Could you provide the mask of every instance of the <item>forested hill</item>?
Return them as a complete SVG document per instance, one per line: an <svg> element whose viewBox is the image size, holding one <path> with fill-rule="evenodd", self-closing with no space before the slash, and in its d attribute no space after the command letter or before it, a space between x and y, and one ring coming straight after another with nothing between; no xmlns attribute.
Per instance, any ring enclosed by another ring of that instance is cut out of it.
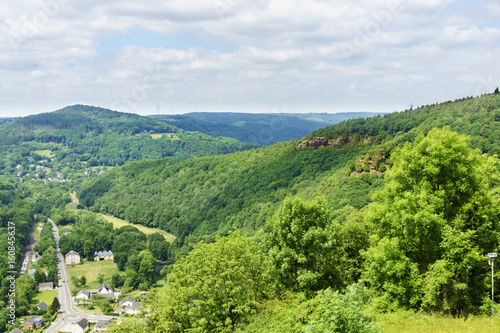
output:
<svg viewBox="0 0 500 333"><path fill-rule="evenodd" d="M358 112L336 113L314 113L300 114L284 113L264 114L242 113L218 112L198 112L179 115L154 115L150 116L189 131L197 131L217 137L221 136L234 138L242 142L260 145L270 145L282 141L288 141L302 137L314 130L320 128L346 120L356 118L372 117L383 113Z"/></svg>
<svg viewBox="0 0 500 333"><path fill-rule="evenodd" d="M361 141L379 144L383 141L388 141L397 136L403 137L402 141L413 141L419 133L426 133L433 128L441 128L445 126L450 126L452 130L471 137L471 146L480 149L483 153L500 154L500 94L490 94L474 98L469 97L454 101L422 106L418 108L364 119L353 119L313 131L302 139L304 143L322 137L325 145L341 144L353 141Z"/></svg>
<svg viewBox="0 0 500 333"><path fill-rule="evenodd" d="M295 141L233 154L180 161L165 160L136 162L125 165L97 178L84 183L78 193L81 202L92 210L110 213L135 223L159 227L180 236L193 235L193 242L200 239L213 240L214 234L223 234L233 227L241 228L250 234L258 232L283 199L288 196L297 196L310 199L324 196L330 209L340 216L364 207L370 202L372 193L384 184L384 172L391 164L390 156L393 149L407 141L413 142L420 133L427 133L431 128L449 125L457 132L471 135L471 145L493 154L500 150L500 95L487 95L476 98L471 98L418 108L380 117L346 121L311 133L303 141L314 141L321 136L328 147L313 148Z"/></svg>
<svg viewBox="0 0 500 333"><path fill-rule="evenodd" d="M166 123L147 117L108 110L91 106L75 105L56 111L20 118L0 126L0 151L9 151L14 159L21 161L27 156L41 158L36 152L42 152L41 157L50 157L60 161L72 163L87 162L88 166L110 166L121 165L129 161L156 158L176 157L183 158L198 156L224 154L253 147L230 138L215 138L205 134L188 132Z"/></svg>

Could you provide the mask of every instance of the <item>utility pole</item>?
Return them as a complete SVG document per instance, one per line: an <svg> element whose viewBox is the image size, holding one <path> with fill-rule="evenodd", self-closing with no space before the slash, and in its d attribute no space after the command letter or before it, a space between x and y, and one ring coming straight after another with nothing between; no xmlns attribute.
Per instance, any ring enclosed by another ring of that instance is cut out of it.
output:
<svg viewBox="0 0 500 333"><path fill-rule="evenodd" d="M497 253L495 252L491 253L488 253L489 263L489 264L491 267L491 274L492 290L491 294L492 304L492 317L494 314L494 266L495 258L497 257Z"/></svg>

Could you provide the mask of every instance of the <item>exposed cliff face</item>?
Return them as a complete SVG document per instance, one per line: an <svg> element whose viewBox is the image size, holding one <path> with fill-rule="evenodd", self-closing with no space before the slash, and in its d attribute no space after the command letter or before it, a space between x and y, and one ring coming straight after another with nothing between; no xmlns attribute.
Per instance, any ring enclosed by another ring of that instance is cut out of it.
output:
<svg viewBox="0 0 500 333"><path fill-rule="evenodd" d="M323 137L317 137L317 138L309 140L303 140L299 142L298 148L311 148L318 149L319 147L323 147L330 146L334 148L346 143L345 140L342 144L342 137L339 137L335 139L326 139ZM364 141L362 142L366 143L370 142L371 138L369 137L362 140ZM356 141L351 137L347 140L347 142L351 142Z"/></svg>

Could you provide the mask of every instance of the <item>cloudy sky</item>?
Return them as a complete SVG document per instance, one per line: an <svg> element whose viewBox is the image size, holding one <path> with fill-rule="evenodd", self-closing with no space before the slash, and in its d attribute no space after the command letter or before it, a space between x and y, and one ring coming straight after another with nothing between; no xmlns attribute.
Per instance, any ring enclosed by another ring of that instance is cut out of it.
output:
<svg viewBox="0 0 500 333"><path fill-rule="evenodd" d="M18 116L50 111L74 104L86 104L145 115L205 111L261 112L327 112L404 110L411 104L417 106L491 92L500 84L500 3L495 0L474 1L454 0L385 1L380 0L149 0L23 0L0 2L0 116Z"/></svg>

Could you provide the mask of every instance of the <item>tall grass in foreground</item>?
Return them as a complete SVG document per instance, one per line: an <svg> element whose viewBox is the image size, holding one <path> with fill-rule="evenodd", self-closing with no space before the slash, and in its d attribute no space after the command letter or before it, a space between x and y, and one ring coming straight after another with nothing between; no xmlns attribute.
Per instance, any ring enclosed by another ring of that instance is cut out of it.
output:
<svg viewBox="0 0 500 333"><path fill-rule="evenodd" d="M500 332L500 313L493 316L470 316L467 318L454 318L450 316L435 315L431 315L419 313L401 311L396 313L376 314L376 320L381 326L384 333L420 333L424 332L439 333L490 333L496 333Z"/></svg>

